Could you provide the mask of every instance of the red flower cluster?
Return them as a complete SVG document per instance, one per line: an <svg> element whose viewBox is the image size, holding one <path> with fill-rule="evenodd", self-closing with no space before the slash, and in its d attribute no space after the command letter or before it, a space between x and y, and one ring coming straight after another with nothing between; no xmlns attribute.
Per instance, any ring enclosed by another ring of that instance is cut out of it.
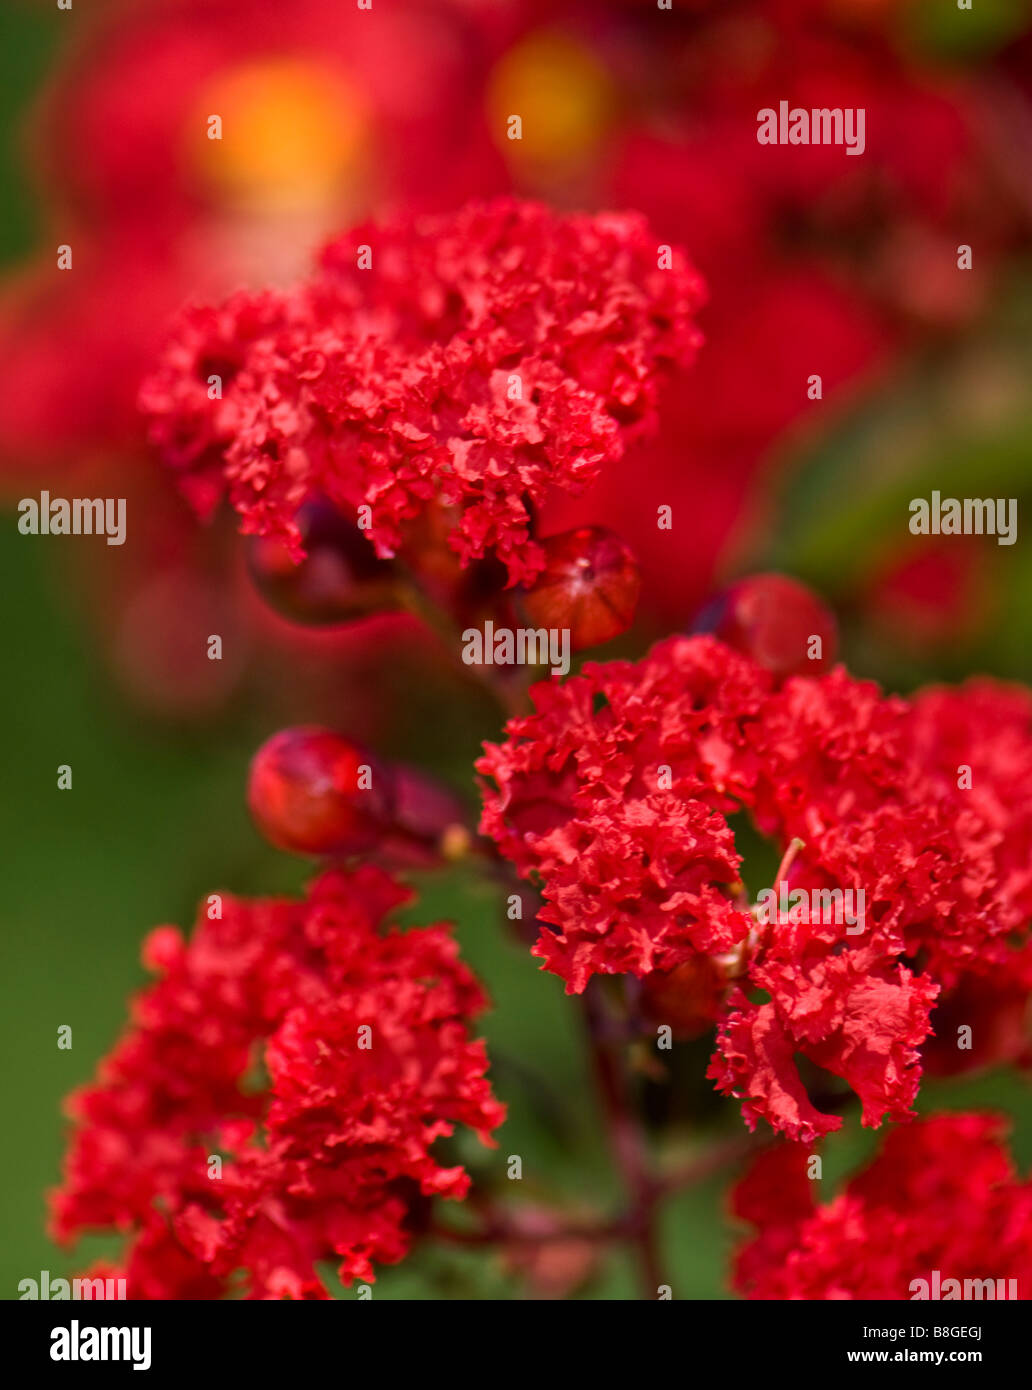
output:
<svg viewBox="0 0 1032 1390"><path fill-rule="evenodd" d="M454 216L403 221L387 228L363 226L325 249L315 278L290 293L238 294L220 307L187 310L157 372L143 386L142 403L151 418L151 436L201 512L209 512L226 489L248 532L281 535L303 554L295 516L313 492L349 507L370 507L369 536L382 556L392 555L403 543L403 524L435 502L457 513L450 539L464 563L494 550L515 582L533 580L545 561L531 535L532 511L552 487L577 491L593 479L602 463L619 458L629 437L652 420L663 369L691 360L700 340L691 318L702 298L702 284L678 251L664 255L637 214L558 217L540 205L503 200L469 207Z"/></svg>
<svg viewBox="0 0 1032 1390"><path fill-rule="evenodd" d="M54 1214L55 1231L64 1239L89 1227L110 1226L134 1232L125 1270L131 1298L216 1297L231 1290L234 1271L247 1269L249 1297L327 1298L316 1263L337 1257L342 1280L373 1279L372 1262L394 1263L407 1253L420 1205L431 1195L462 1198L470 1181L462 1167L443 1167L431 1152L434 1141L466 1123L486 1141L505 1113L491 1093L483 1044L469 1040L467 1023L486 1002L446 927L380 931L381 922L408 894L380 870L365 867L351 874L328 873L315 883L304 901L222 899L221 918L203 914L188 944L173 927L158 928L147 940L144 959L162 977L137 1000L131 1029L102 1066L98 1081L72 1097L71 1109L78 1126ZM223 1160L221 1176L213 1172L215 1155Z"/></svg>
<svg viewBox="0 0 1032 1390"><path fill-rule="evenodd" d="M938 1115L890 1132L879 1155L829 1205L816 1206L807 1174L807 1154L797 1145L782 1145L761 1155L733 1193L734 1212L757 1228L757 1234L738 1250L733 1279L736 1290L754 1299L863 1299L962 1298L964 1280L1003 1280L1003 1297L1027 1298L1032 1287L1032 1182L1017 1179L1003 1143L1005 1125L986 1114ZM966 1296L1001 1296L994 1283L994 1291Z"/></svg>
<svg viewBox="0 0 1032 1390"><path fill-rule="evenodd" d="M918 1049L930 1032L929 1014L941 990L992 988L1027 959L1032 897L1028 838L1032 832L1032 696L985 682L904 702L838 669L822 677L794 677L779 685L761 666L711 638L673 638L657 645L641 663L590 664L572 681L535 687L536 714L510 722L508 743L488 747L477 768L488 779L482 828L521 871L539 877L546 902L534 953L576 993L596 974L670 972L691 964L719 966L726 981L712 1074L720 1089L739 1098L749 1127L759 1118L805 1142L840 1127L842 1119L816 1109L798 1072L796 1054L844 1079L861 1100L867 1126L908 1115L920 1078ZM784 881L793 909L770 920L749 907L729 815L742 810L783 849L802 841ZM851 921L840 909L848 892L865 910Z"/></svg>

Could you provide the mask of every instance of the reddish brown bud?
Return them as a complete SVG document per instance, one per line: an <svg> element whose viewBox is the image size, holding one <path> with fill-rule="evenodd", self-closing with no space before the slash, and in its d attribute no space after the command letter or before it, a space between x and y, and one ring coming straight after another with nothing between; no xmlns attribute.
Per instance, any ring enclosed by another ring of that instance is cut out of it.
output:
<svg viewBox="0 0 1032 1390"><path fill-rule="evenodd" d="M570 629L571 650L580 650L606 642L627 630L633 620L640 588L640 572L630 548L615 534L601 527L584 527L547 538L542 543L546 553L546 567L522 600L525 613L534 626Z"/></svg>
<svg viewBox="0 0 1032 1390"><path fill-rule="evenodd" d="M298 727L281 731L262 745L252 761L248 787L248 804L258 828L271 843L290 852L313 855L343 855L362 851L376 844L389 829L392 794L389 772L368 753L337 734L318 727Z"/></svg>
<svg viewBox="0 0 1032 1390"><path fill-rule="evenodd" d="M324 499L314 498L304 504L297 518L307 556L295 563L285 542L277 537L250 537L246 552L249 573L259 592L274 610L294 622L314 626L332 625L398 607L395 566L379 558L354 521Z"/></svg>
<svg viewBox="0 0 1032 1390"><path fill-rule="evenodd" d="M693 632L710 632L735 649L747 654L781 680L792 675L817 675L832 668L838 645L836 618L826 604L804 584L775 572L746 577L729 587L705 608L692 628Z"/></svg>
<svg viewBox="0 0 1032 1390"><path fill-rule="evenodd" d="M656 1024L668 1024L678 1038L689 1039L699 1036L714 1026L728 985L717 966L707 957L701 955L667 972L653 971L642 981L641 1002L643 1013Z"/></svg>
<svg viewBox="0 0 1032 1390"><path fill-rule="evenodd" d="M464 827L468 817L466 809L461 801L448 789L431 777L415 768L397 763L392 765L393 820L399 831L416 839L436 846L446 834ZM456 849L460 841L456 834L450 834L450 845Z"/></svg>

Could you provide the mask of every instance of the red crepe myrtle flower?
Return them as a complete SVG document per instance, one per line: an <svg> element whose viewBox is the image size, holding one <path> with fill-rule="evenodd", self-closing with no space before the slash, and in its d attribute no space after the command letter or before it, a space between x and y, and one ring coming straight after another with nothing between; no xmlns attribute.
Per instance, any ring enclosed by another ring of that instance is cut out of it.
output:
<svg viewBox="0 0 1032 1390"><path fill-rule="evenodd" d="M582 992L592 974L670 970L701 952L728 950L747 935L750 920L732 899L740 863L723 809L733 804L723 790L737 760L744 759L745 722L757 718L767 691L766 674L713 640L672 641L659 645L640 667L628 662L586 665L583 674L564 684L538 684L532 691L538 713L510 721L508 744L487 747L476 768L496 786L486 785L482 828L521 872L540 876L547 904L538 919L545 924L533 952L566 981L568 992Z"/></svg>
<svg viewBox="0 0 1032 1390"><path fill-rule="evenodd" d="M869 1299L960 1298L964 1280L1005 1280L1004 1291L973 1296L1028 1298L1032 1285L1032 1181L1018 1179L1004 1144L1006 1123L989 1114L936 1115L890 1132L880 1152L829 1204L817 1205L807 1171L807 1154L800 1145L780 1145L761 1154L733 1192L733 1212L757 1229L738 1251L732 1281L737 1290L752 1299Z"/></svg>
<svg viewBox="0 0 1032 1390"><path fill-rule="evenodd" d="M507 743L487 748L477 767L485 779L482 828L521 872L539 879L545 900L535 954L576 993L596 974L674 972L704 955L724 972L725 989L711 1074L721 1090L740 1099L750 1129L760 1118L806 1143L842 1123L814 1106L797 1068L796 1054L843 1079L861 1100L865 1125L908 1115L920 1078L920 1053L935 1000L971 978L991 985L1020 960L1032 911L1028 864L1032 813L1032 696L983 681L953 692L929 692L908 703L838 669L822 677L793 677L778 687L772 674L713 638L669 638L639 663L590 664L573 680L534 687L535 714L509 722ZM758 911L746 896L729 815L742 810L789 855L781 884L790 910Z"/></svg>
<svg viewBox="0 0 1032 1390"><path fill-rule="evenodd" d="M94 1226L130 1232L125 1271L131 1297L217 1297L232 1290L235 1271L244 1269L248 1297L327 1298L316 1262L337 1258L342 1280L373 1279L373 1264L397 1262L410 1247L422 1207L431 1196L462 1198L470 1182L462 1166L444 1166L432 1151L434 1141L467 1124L486 1142L505 1114L489 1089L484 1045L470 1040L466 1024L484 1008L485 999L446 926L384 931L380 923L408 894L378 868L320 877L302 901L210 899L188 943L174 927L157 928L146 941L143 959L160 977L135 1002L131 1025L92 1083L76 1094L69 1105L76 1126L53 1216L55 1232L64 1240Z"/></svg>
<svg viewBox="0 0 1032 1390"><path fill-rule="evenodd" d="M347 507L368 507L368 534L382 557L403 545L403 525L435 502L456 512L450 540L465 564L492 550L508 567L511 582L531 582L545 561L531 535L533 510L551 487L580 490L654 417L660 377L669 366L690 360L701 340L691 318L702 297L701 283L679 252L661 252L642 219L634 214L558 217L539 205L505 200L468 207L454 216L361 227L325 249L314 279L290 293L238 294L219 307L187 310L158 370L144 385L142 397L154 440L200 512L207 514L226 491L249 533L281 535L303 554L297 520L298 507L315 492Z"/></svg>

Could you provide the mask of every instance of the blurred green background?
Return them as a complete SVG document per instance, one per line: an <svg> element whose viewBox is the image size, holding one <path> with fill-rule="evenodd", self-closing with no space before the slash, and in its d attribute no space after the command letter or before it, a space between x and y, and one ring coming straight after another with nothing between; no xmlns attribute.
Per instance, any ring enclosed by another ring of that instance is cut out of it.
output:
<svg viewBox="0 0 1032 1390"><path fill-rule="evenodd" d="M6 660L0 696L4 796L0 799L4 965L0 974L4 1136L0 1164L0 1297L15 1298L20 1278L71 1273L116 1246L109 1240L86 1241L69 1257L46 1239L44 1194L58 1179L62 1142L61 1097L88 1078L124 1023L127 998L144 980L137 956L144 933L158 922L190 923L200 898L218 888L251 894L298 890L310 870L265 846L251 826L242 800L248 758L271 729L255 692L214 723L186 730L142 716L113 687L48 541L21 539L9 511L0 527L0 599ZM498 1092L511 1108L494 1154L463 1146L463 1156L475 1169L523 1156L521 1196L578 1211L612 1205L617 1198L581 1044L579 1016L557 979L541 974L525 950L505 937L498 890L459 870L427 882L412 921L456 920L466 958L485 979L496 1006L485 1024ZM992 466L995 477L1028 487L1028 431L1019 399L988 436L960 437L927 395L945 389L927 374L893 389L882 404L813 449L787 501L768 556L835 593L853 556L868 554L880 534L879 509L913 484L894 470L886 483L864 462L892 450L898 412L916 411L928 428L914 453L918 472L948 434L958 469ZM18 151L18 119L47 71L60 34L46 6L4 6L0 15L0 111L11 138L0 144L0 253L9 264L32 249L39 225ZM722 1210L726 1173L666 1204L662 1236L675 1298L726 1297L726 1258L734 1233ZM399 1268L381 1271L376 1298L520 1297L521 1289L492 1254L427 1243ZM1001 1106L1013 1117L1015 1155L1023 1166L1032 1161L1032 1096L1025 1081L999 1072L961 1083L925 1083L919 1107ZM1015 677L1029 674L1032 578L1012 572L1003 588L1004 613L976 651L982 667ZM972 650L954 649L939 663L847 633L847 651L858 670L903 688L971 661ZM740 1128L736 1105L718 1100L698 1078L675 1107L672 1141L689 1157L695 1145ZM496 731L491 711L475 707L439 736L426 756L461 786L482 738ZM852 1123L827 1148L825 1187L830 1189L875 1140ZM621 1299L637 1292L630 1264L619 1253L603 1264L586 1295ZM1026 361L1027 318L998 328L1018 341L1012 360ZM684 1049L677 1068L700 1077L705 1046ZM57 790L57 765L73 767L73 790ZM57 1029L73 1028L73 1050L57 1050Z"/></svg>

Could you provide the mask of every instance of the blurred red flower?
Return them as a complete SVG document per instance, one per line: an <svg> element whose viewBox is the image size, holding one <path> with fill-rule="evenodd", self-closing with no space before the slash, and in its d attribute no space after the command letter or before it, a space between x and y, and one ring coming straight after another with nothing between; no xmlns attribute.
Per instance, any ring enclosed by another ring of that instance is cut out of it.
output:
<svg viewBox="0 0 1032 1390"><path fill-rule="evenodd" d="M0 383L0 453L5 471L54 467L94 450L124 448L141 437L134 409L140 377L160 346L166 320L190 295L226 293L242 284L290 281L333 228L381 208L452 207L474 187L486 194L504 187L499 165L482 128L467 119L487 40L475 7L448 0L401 0L368 12L327 0L162 0L144 5L114 4L87 26L50 85L32 130L33 171L49 204L51 237L73 248L72 272L57 271L54 251L41 254L38 267L13 281L0 305L0 340L15 368Z"/></svg>

